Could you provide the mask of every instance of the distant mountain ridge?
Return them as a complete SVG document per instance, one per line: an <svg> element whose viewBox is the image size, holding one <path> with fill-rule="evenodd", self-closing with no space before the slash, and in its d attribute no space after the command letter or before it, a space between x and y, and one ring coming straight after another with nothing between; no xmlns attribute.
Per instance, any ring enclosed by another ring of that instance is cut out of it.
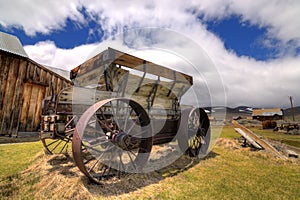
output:
<svg viewBox="0 0 300 200"><path fill-rule="evenodd" d="M214 107L205 107L204 109L208 111L213 113L219 110L226 111L228 113L237 113L235 114L241 113L248 114L252 114L252 110L257 109L263 109L261 108L255 108L248 106L240 106L233 108L229 107L218 106ZM287 109L282 109L284 114L284 115L288 116L291 115L291 108L285 108ZM296 107L294 107L294 114L296 115L300 115L300 106Z"/></svg>

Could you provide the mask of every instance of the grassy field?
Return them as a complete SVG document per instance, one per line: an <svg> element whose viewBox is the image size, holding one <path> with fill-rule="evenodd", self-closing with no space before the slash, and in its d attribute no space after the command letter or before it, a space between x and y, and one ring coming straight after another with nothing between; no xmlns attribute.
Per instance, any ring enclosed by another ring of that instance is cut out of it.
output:
<svg viewBox="0 0 300 200"><path fill-rule="evenodd" d="M33 142L17 144L0 145L0 199L122 199L299 199L300 189L300 168L299 159L281 160L273 157L265 152L241 148L235 139L240 137L231 126L224 126L222 132L221 137L218 141L212 152L204 160L184 159L195 163L184 170L178 170L178 164L175 164L163 170L141 175L129 175L115 184L109 184L101 187L101 186L90 184L86 179L78 170L71 158L67 158L63 156L49 156L42 153L42 146L40 142ZM265 134L269 136L271 133L259 132L259 134ZM216 132L213 127L212 132Z"/></svg>
<svg viewBox="0 0 300 200"><path fill-rule="evenodd" d="M236 139L241 137L240 134L237 133L232 126L224 126L223 128L222 126L222 131L220 137L223 138L227 138Z"/></svg>
<svg viewBox="0 0 300 200"><path fill-rule="evenodd" d="M264 138L273 140L287 144L295 147L300 148L300 135L294 135L286 134L282 132L275 132L271 129L262 129L261 127L257 126L250 126L252 127L247 127L251 130ZM233 139L241 137L233 128L232 126L224 126L220 137L225 138L231 138Z"/></svg>
<svg viewBox="0 0 300 200"><path fill-rule="evenodd" d="M300 148L300 135L291 135L280 132L275 132L271 129L262 129L259 127L252 127L251 130L263 137L266 138L274 140L290 145Z"/></svg>
<svg viewBox="0 0 300 200"><path fill-rule="evenodd" d="M295 164L271 159L259 153L253 153L246 151L237 151L227 150L221 147L214 148L215 157L202 161L197 165L190 169L174 177L165 179L158 184L149 186L140 191L134 192L130 194L130 198L175 199L295 199L299 198L299 194L300 174L299 165Z"/></svg>
<svg viewBox="0 0 300 200"><path fill-rule="evenodd" d="M41 142L27 142L25 143L5 144L1 144L0 147L0 179L6 177L12 176L25 169L30 165L32 160L35 156L36 154L42 150L42 146Z"/></svg>

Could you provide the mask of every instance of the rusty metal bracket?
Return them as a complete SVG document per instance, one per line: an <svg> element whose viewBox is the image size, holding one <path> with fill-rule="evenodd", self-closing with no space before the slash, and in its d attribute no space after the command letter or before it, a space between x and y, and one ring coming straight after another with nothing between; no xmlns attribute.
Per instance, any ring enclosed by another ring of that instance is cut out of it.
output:
<svg viewBox="0 0 300 200"><path fill-rule="evenodd" d="M160 82L160 76L158 76L158 78L152 88L149 94L147 99L148 105L148 110L150 110L154 103L154 101L157 91L158 86Z"/></svg>
<svg viewBox="0 0 300 200"><path fill-rule="evenodd" d="M174 70L173 74L174 72L174 79L172 84L167 95L167 97L169 97L176 83L176 73Z"/></svg>
<svg viewBox="0 0 300 200"><path fill-rule="evenodd" d="M141 86L147 72L146 73L146 69L147 63L146 65L146 60L144 60L143 63L143 71L144 73L141 79L137 88L135 92L137 92L135 93L139 92Z"/></svg>

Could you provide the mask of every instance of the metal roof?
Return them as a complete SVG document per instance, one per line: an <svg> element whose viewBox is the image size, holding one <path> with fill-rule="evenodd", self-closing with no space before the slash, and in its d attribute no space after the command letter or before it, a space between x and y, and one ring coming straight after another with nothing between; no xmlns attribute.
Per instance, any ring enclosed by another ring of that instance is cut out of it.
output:
<svg viewBox="0 0 300 200"><path fill-rule="evenodd" d="M282 110L279 108L276 108L272 109L259 109L253 110L252 116L272 116L277 115L282 116L283 114Z"/></svg>
<svg viewBox="0 0 300 200"><path fill-rule="evenodd" d="M28 58L28 56L23 48L23 47L19 39L15 36L2 32L0 32L0 50L7 52L24 57Z"/></svg>
<svg viewBox="0 0 300 200"><path fill-rule="evenodd" d="M70 81L70 71L65 70L57 68L52 67L45 65L43 65L44 67L53 72L54 72L59 75Z"/></svg>

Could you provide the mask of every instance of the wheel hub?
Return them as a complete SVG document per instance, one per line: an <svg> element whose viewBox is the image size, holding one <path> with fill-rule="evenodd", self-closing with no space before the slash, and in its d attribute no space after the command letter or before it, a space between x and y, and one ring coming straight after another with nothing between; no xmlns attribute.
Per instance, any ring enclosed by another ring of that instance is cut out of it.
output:
<svg viewBox="0 0 300 200"><path fill-rule="evenodd" d="M140 143L138 139L133 137L130 135L122 131L117 131L112 134L110 133L108 137L111 141L111 142L124 150L131 150L135 148L138 148L139 144Z"/></svg>

